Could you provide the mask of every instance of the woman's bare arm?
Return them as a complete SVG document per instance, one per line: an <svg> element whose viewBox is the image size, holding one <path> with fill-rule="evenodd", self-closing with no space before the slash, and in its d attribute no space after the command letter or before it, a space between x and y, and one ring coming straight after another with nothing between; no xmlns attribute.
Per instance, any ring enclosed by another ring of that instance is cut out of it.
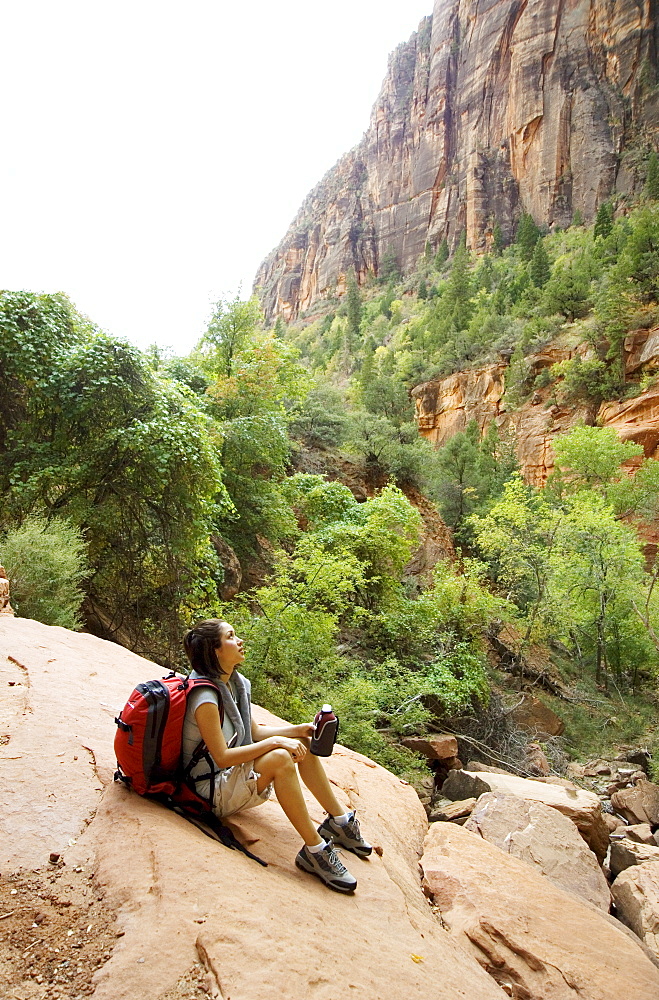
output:
<svg viewBox="0 0 659 1000"><path fill-rule="evenodd" d="M270 750L281 748L288 750L294 759L303 759L307 748L297 739L287 737L284 732L273 732L265 738L246 746L229 748L222 732L219 711L216 705L209 702L200 705L195 712L195 719L200 731L200 734L217 766L222 769L253 761Z"/></svg>
<svg viewBox="0 0 659 1000"><path fill-rule="evenodd" d="M252 738L255 743L264 741L272 737L287 737L299 740L313 735L313 724L287 725L276 727L260 725L252 720Z"/></svg>

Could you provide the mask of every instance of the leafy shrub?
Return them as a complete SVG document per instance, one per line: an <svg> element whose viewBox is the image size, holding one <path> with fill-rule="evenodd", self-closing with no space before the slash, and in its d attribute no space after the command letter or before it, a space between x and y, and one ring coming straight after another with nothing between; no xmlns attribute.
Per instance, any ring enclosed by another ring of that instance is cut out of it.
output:
<svg viewBox="0 0 659 1000"><path fill-rule="evenodd" d="M81 627L80 611L83 595L80 584L88 572L84 542L80 532L64 520L47 521L43 518L34 516L26 519L20 527L10 530L0 544L0 556L10 581L12 606L20 617L31 618L48 625L56 625L75 630Z"/></svg>

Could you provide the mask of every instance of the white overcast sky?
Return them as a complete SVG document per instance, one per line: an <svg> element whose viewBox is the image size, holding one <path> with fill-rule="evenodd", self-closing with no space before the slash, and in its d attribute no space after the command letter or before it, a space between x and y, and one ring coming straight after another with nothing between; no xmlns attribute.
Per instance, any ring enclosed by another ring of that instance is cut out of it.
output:
<svg viewBox="0 0 659 1000"><path fill-rule="evenodd" d="M246 298L260 260L279 242L308 191L343 153L360 140L384 76L389 52L416 30L421 17L432 12L432 0L333 0L329 2L247 0L241 4L210 0L105 0L8 0L3 4L0 78L4 153L0 159L0 288L66 292L81 311L106 330L144 347L154 341L181 354L192 348L203 331L212 301L241 289Z"/></svg>

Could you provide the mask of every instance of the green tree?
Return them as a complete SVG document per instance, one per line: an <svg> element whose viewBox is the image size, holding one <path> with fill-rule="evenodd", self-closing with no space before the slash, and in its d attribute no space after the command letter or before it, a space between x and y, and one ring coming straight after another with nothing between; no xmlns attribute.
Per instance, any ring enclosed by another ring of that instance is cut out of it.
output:
<svg viewBox="0 0 659 1000"><path fill-rule="evenodd" d="M228 378L232 376L235 359L249 342L261 318L260 307L255 296L247 301L241 301L238 293L232 301L221 300L216 304L206 332L201 342L201 347L205 352L207 369L212 367L213 374L220 374Z"/></svg>
<svg viewBox="0 0 659 1000"><path fill-rule="evenodd" d="M420 300L426 300L428 297L428 293L427 284L425 278L421 278L419 282L417 295Z"/></svg>
<svg viewBox="0 0 659 1000"><path fill-rule="evenodd" d="M594 228L593 235L595 239L600 239L605 240L610 234L613 227L613 208L610 202L604 201L599 207L596 218Z"/></svg>
<svg viewBox="0 0 659 1000"><path fill-rule="evenodd" d="M502 229L499 223L497 222L494 227L492 237L492 251L496 256L500 256L504 247L504 243Z"/></svg>
<svg viewBox="0 0 659 1000"><path fill-rule="evenodd" d="M157 376L137 349L98 332L62 352L53 367L32 382L24 418L10 434L6 451L0 457L0 486L5 524L33 513L65 518L85 532L91 571L86 583L88 616L95 629L110 638L121 628L124 640L155 658L177 657L184 610L211 596L222 574L209 541L217 515L231 510L231 503L222 485L220 468L210 440L207 415L201 412L192 394Z"/></svg>
<svg viewBox="0 0 659 1000"><path fill-rule="evenodd" d="M329 382L317 378L290 424L290 433L293 438L304 441L311 448L330 448L340 445L344 437L347 420L346 410L347 406L344 395L339 388Z"/></svg>
<svg viewBox="0 0 659 1000"><path fill-rule="evenodd" d="M651 200L659 200L659 158L653 149L648 158L647 165L647 170L644 191L646 197Z"/></svg>
<svg viewBox="0 0 659 1000"><path fill-rule="evenodd" d="M586 490L601 495L618 518L641 517L651 522L656 518L659 506L659 463L651 459L643 459L634 474L630 475L629 465L638 463L643 455L643 448L632 441L622 441L612 428L577 426L555 442L556 466L548 484L548 490L560 497Z"/></svg>
<svg viewBox="0 0 659 1000"><path fill-rule="evenodd" d="M350 353L354 352L359 341L360 335L360 326L362 315L362 306L361 297L354 270L348 274L347 283L346 301L347 307L347 317L346 346Z"/></svg>
<svg viewBox="0 0 659 1000"><path fill-rule="evenodd" d="M494 577L504 585L524 613L525 621L524 642L546 635L554 617L550 590L551 568L550 556L560 521L560 513L551 508L544 498L525 484L520 477L514 477L505 484L502 494L484 517L472 515L470 522L480 550L490 563Z"/></svg>
<svg viewBox="0 0 659 1000"><path fill-rule="evenodd" d="M559 313L571 322L585 314L589 308L590 280L585 259L581 256L570 259L567 263L556 264L543 290L543 295L545 312L549 315Z"/></svg>
<svg viewBox="0 0 659 1000"><path fill-rule="evenodd" d="M440 270L449 258L449 249L447 240L445 237L440 244L435 255L434 261L434 265L437 270Z"/></svg>
<svg viewBox="0 0 659 1000"><path fill-rule="evenodd" d="M400 280L401 274L398 258L395 248L389 245L382 254L378 275L381 282L386 283L392 281L396 282Z"/></svg>
<svg viewBox="0 0 659 1000"><path fill-rule="evenodd" d="M519 247L522 260L526 261L530 261L536 244L540 237L540 231L533 218L528 212L522 214L519 222L516 237L516 242Z"/></svg>
<svg viewBox="0 0 659 1000"><path fill-rule="evenodd" d="M608 684L608 647L622 621L635 621L632 599L639 592L643 574L643 558L636 534L632 528L616 520L612 510L603 498L591 492L579 492L572 497L558 529L551 558L552 574L551 586L557 603L563 608L566 618L572 622L572 636L578 647L587 641L594 653L596 682Z"/></svg>
<svg viewBox="0 0 659 1000"><path fill-rule="evenodd" d="M543 239L538 239L534 249L529 266L529 274L532 282L538 288L543 288L547 283L551 274L551 268L548 256Z"/></svg>
<svg viewBox="0 0 659 1000"><path fill-rule="evenodd" d="M7 432L25 418L33 385L55 366L62 353L85 338L91 328L75 312L68 300L63 295L39 295L28 292L1 291L0 299L0 453L5 446Z"/></svg>
<svg viewBox="0 0 659 1000"><path fill-rule="evenodd" d="M462 330L467 327L474 310L472 298L473 294L473 284L471 274L471 256L462 239L454 255L447 287L441 303L447 317L457 330Z"/></svg>
<svg viewBox="0 0 659 1000"><path fill-rule="evenodd" d="M84 543L80 530L58 517L50 521L40 517L28 517L18 528L10 529L0 543L0 562L4 563L11 587L12 604L17 615L53 625L75 630L81 627L80 609L83 599L82 582L89 572Z"/></svg>

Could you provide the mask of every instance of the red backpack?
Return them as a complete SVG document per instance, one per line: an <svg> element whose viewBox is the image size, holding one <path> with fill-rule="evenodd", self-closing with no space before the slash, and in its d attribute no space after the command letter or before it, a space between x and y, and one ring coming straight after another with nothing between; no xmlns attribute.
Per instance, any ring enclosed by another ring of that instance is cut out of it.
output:
<svg viewBox="0 0 659 1000"><path fill-rule="evenodd" d="M115 722L117 727L114 744L118 767L115 779L122 781L142 796L168 796L176 800L193 795L202 807L212 808L212 803L205 803L186 783L187 774L183 772L181 759L182 735L188 695L197 686L211 687L220 694L217 685L207 678L191 679L173 673L161 680L153 680L137 685ZM195 752L186 773L207 753L203 740ZM220 720L224 721L221 695L219 700Z"/></svg>

